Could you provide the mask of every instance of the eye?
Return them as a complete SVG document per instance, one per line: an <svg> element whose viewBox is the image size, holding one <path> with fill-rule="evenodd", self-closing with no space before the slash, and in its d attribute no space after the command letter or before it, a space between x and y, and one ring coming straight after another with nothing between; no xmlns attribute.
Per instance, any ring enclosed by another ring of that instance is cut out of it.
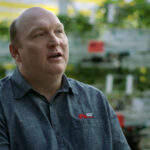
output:
<svg viewBox="0 0 150 150"><path fill-rule="evenodd" d="M58 29L54 32L59 33L63 33L63 29Z"/></svg>
<svg viewBox="0 0 150 150"><path fill-rule="evenodd" d="M46 35L46 33L44 32L39 32L35 34L34 37L34 38L38 37L42 37Z"/></svg>

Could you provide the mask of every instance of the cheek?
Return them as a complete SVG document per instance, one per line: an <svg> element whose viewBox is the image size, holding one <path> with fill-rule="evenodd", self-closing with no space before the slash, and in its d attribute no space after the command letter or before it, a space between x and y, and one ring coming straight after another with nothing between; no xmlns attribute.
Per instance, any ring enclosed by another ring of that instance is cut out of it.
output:
<svg viewBox="0 0 150 150"><path fill-rule="evenodd" d="M67 38L63 38L65 39L61 41L61 45L62 49L66 52L68 52L69 49L68 40Z"/></svg>
<svg viewBox="0 0 150 150"><path fill-rule="evenodd" d="M36 58L37 56L37 58L42 57L43 57L44 53L44 49L45 49L42 42L35 43L31 42L31 44L29 41L28 46L27 48L26 46L26 52L29 57L31 57Z"/></svg>
<svg viewBox="0 0 150 150"><path fill-rule="evenodd" d="M69 57L69 49L68 44L63 44L62 47L66 61L68 61Z"/></svg>
<svg viewBox="0 0 150 150"><path fill-rule="evenodd" d="M38 50L29 49L31 50L27 49L26 50L23 54L22 52L22 59L24 59L25 63L30 63L34 62L38 63L41 59L42 57L43 59L43 54L37 51Z"/></svg>
<svg viewBox="0 0 150 150"><path fill-rule="evenodd" d="M46 48L43 48L43 42L41 45L41 42L37 43L35 43L31 41L27 40L29 41L26 40L26 42L24 42L20 48L20 53L21 61L24 65L31 64L33 63L31 62L36 62L36 64L38 64L42 62L45 57L45 54L44 49Z"/></svg>

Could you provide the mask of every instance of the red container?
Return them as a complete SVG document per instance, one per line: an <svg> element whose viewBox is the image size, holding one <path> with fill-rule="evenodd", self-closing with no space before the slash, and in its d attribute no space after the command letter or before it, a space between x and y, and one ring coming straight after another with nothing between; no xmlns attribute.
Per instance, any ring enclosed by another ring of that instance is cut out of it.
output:
<svg viewBox="0 0 150 150"><path fill-rule="evenodd" d="M90 42L89 40L88 47L88 52L91 53L103 53L104 51L104 42L102 41L91 40Z"/></svg>
<svg viewBox="0 0 150 150"><path fill-rule="evenodd" d="M125 125L125 118L123 114L117 112L116 114L119 121L121 127L123 128Z"/></svg>

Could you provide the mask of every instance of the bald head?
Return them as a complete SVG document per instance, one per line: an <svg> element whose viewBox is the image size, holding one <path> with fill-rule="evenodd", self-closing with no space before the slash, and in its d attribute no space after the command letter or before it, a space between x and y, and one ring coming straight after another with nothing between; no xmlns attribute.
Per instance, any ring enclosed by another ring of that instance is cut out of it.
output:
<svg viewBox="0 0 150 150"><path fill-rule="evenodd" d="M15 45L19 45L20 44L19 39L20 39L19 34L20 30L23 29L24 29L24 31L30 30L29 29L29 24L30 24L35 21L34 20L38 18L42 18L43 16L43 14L48 17L54 17L54 18L59 20L55 14L42 8L38 7L34 7L30 8L26 10L17 18L13 21L10 27L10 37L11 43Z"/></svg>
<svg viewBox="0 0 150 150"><path fill-rule="evenodd" d="M32 7L34 8L30 8L23 12L17 19L16 26L18 26L19 28L20 25L27 24L29 20L35 21L34 20L34 19L39 18L40 18L44 15L42 14L46 14L48 16L54 16L52 17L56 16L55 17L57 16L51 12L39 7Z"/></svg>

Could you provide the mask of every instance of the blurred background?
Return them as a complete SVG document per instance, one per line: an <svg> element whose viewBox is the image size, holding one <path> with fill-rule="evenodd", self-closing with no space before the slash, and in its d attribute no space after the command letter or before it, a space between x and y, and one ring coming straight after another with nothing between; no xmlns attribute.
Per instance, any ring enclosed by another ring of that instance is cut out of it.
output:
<svg viewBox="0 0 150 150"><path fill-rule="evenodd" d="M93 85L99 89L104 93L115 110L124 133L132 150L150 150L150 0L31 0L0 0L0 78L12 73L16 66L9 53L9 26L13 19L15 19L22 12L26 9L35 6L39 6L51 11L58 15L59 19L64 23L66 33L69 39L70 51L70 60L66 72L68 76L83 82Z"/></svg>

